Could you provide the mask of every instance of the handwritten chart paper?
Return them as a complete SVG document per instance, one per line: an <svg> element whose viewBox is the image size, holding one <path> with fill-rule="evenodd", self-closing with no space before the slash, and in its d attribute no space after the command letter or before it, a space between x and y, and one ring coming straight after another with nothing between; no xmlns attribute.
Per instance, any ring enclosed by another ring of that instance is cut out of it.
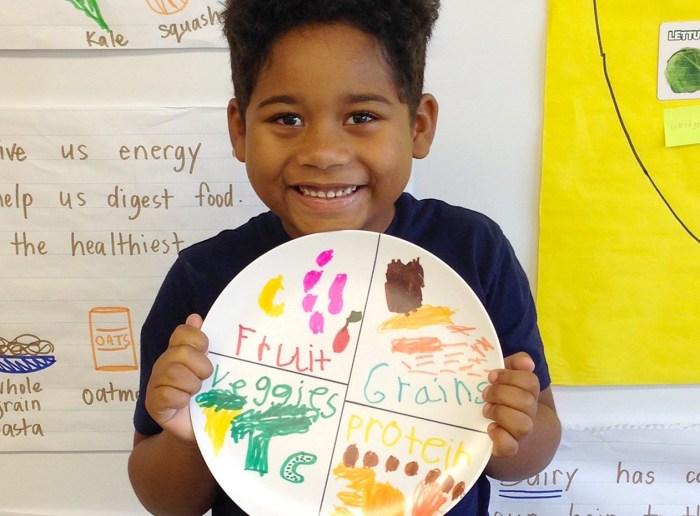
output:
<svg viewBox="0 0 700 516"><path fill-rule="evenodd" d="M689 365L700 362L697 328L700 322L700 216L699 145L665 147L664 114L666 109L697 106L700 101L679 94L675 100L658 100L657 91L660 26L665 22L700 19L700 3L686 1L644 2L602 0L591 3L556 1L550 2L545 110L537 309L555 384L683 384L700 382L700 368Z"/></svg>
<svg viewBox="0 0 700 516"><path fill-rule="evenodd" d="M132 417L138 386L138 332L162 280L178 250L228 227L237 226L263 210L246 179L243 166L231 156L224 109L185 109L79 110L1 110L0 117L0 283L4 287L0 308L0 451L130 449L133 432Z"/></svg>
<svg viewBox="0 0 700 516"><path fill-rule="evenodd" d="M700 430L691 428L673 428L663 429L642 428L638 429L622 429L574 431L568 430L564 432L562 443L553 462L540 474L522 481L491 481L492 489L490 512L492 516L528 515L533 516L697 516L700 512L700 499L698 495L700 480Z"/></svg>
<svg viewBox="0 0 700 516"><path fill-rule="evenodd" d="M203 329L210 339L209 353L216 370L191 403L190 410L199 447L217 481L248 515L264 515L282 512L293 514L431 514L453 507L476 481L491 455L491 442L486 432L489 421L482 416L482 394L489 370L503 366L496 333L478 299L457 274L427 252L400 239L371 232L348 231L318 234L290 241L262 257L232 280L207 315Z"/></svg>
<svg viewBox="0 0 700 516"><path fill-rule="evenodd" d="M221 32L221 4L215 0L40 0L0 0L0 11L2 15L0 22L0 49L100 49L125 50L132 49L225 48L226 44Z"/></svg>

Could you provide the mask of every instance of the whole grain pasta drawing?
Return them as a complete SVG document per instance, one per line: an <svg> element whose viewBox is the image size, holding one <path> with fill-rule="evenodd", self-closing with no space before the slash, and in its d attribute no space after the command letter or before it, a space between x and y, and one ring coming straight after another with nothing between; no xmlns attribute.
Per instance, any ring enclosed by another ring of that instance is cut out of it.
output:
<svg viewBox="0 0 700 516"><path fill-rule="evenodd" d="M56 362L56 357L53 355L54 347L52 343L37 336L32 334L25 333L18 336L11 340L0 337L0 373L13 374L24 374L31 373L48 368Z"/></svg>

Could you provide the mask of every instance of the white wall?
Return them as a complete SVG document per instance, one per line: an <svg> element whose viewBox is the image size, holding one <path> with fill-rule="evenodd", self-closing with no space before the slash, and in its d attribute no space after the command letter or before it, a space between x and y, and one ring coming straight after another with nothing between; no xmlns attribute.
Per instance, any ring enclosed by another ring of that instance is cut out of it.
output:
<svg viewBox="0 0 700 516"><path fill-rule="evenodd" d="M427 77L427 89L437 96L441 107L438 136L430 157L417 163L412 188L418 197L435 197L483 211L500 223L510 238L535 286L536 282L539 179L546 24L546 0L497 0L493 2L446 0L431 51L431 62ZM224 106L231 93L226 51L198 50L157 53L145 51L117 52L74 51L39 52L0 51L0 107L143 106ZM68 453L4 454L0 459L0 513L37 514L139 514L143 512L131 491L126 474L127 452L110 453ZM662 423L700 423L700 412L688 414L688 406L698 406L700 391L695 387L603 388L555 389L563 424L571 428Z"/></svg>

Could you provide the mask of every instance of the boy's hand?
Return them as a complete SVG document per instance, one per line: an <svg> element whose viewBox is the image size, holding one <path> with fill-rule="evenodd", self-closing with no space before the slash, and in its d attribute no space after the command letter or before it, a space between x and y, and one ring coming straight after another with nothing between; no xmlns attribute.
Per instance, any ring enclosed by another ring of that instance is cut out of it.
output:
<svg viewBox="0 0 700 516"><path fill-rule="evenodd" d="M537 413L540 386L538 377L533 373L535 365L530 356L522 352L505 358L505 369L492 370L489 374L488 379L491 384L483 392L483 399L487 402L483 410L484 416L495 421L488 426L488 433L493 442L492 456L497 457L512 457L518 453L519 442L528 436L533 430L535 417Z"/></svg>
<svg viewBox="0 0 700 516"><path fill-rule="evenodd" d="M190 400L200 389L203 381L213 373L213 367L207 356L208 340L205 334L200 330L203 320L198 314L192 314L187 318L186 322L175 329L171 336L168 347L155 363L148 383L145 404L147 411L162 428L183 441L194 443L195 439L190 417L189 406Z"/></svg>

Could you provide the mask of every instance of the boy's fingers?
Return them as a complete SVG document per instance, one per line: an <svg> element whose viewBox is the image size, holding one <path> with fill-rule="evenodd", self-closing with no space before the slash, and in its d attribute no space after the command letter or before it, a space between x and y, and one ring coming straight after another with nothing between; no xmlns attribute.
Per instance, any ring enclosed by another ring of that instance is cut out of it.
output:
<svg viewBox="0 0 700 516"><path fill-rule="evenodd" d="M185 363L181 361L173 362L157 369L158 375L157 374L158 382L153 384L154 389L166 386L174 386L177 390L185 392L191 395L196 393L200 390L202 380L209 377L212 372L212 367L210 362L205 358L200 355L192 357ZM193 355L193 350L184 350Z"/></svg>
<svg viewBox="0 0 700 516"><path fill-rule="evenodd" d="M532 432L534 423L532 417L525 413L504 405L488 404L484 409L484 416L493 420L497 427L503 429L511 437L517 441L521 440Z"/></svg>
<svg viewBox="0 0 700 516"><path fill-rule="evenodd" d="M508 406L532 416L536 413L537 398L533 393L533 391L509 385L501 385L497 387L493 386L488 387L483 393L483 400L491 404ZM533 390L536 388L533 385Z"/></svg>
<svg viewBox="0 0 700 516"><path fill-rule="evenodd" d="M493 446L492 455L496 457L507 457L514 456L517 452L519 447L517 440L513 438L510 434L498 425L493 423L488 427L487 432L492 440Z"/></svg>
<svg viewBox="0 0 700 516"><path fill-rule="evenodd" d="M185 324L189 326L192 326L198 329L201 329L203 323L203 319L202 318L199 314L193 313L188 316L186 320Z"/></svg>
<svg viewBox="0 0 700 516"><path fill-rule="evenodd" d="M535 364L531 357L527 353L523 352L519 352L509 356L504 359L506 369L523 371L534 372L535 368Z"/></svg>
<svg viewBox="0 0 700 516"><path fill-rule="evenodd" d="M537 399L539 395L540 387L539 378L533 373L507 369L503 370L494 370L489 373L488 379L490 383L490 387L503 386L511 386L526 391L531 394Z"/></svg>
<svg viewBox="0 0 700 516"><path fill-rule="evenodd" d="M205 352L208 348L208 341L205 335L197 329L193 327L183 324L178 327L171 337L169 344L170 348L181 346L189 346L200 352Z"/></svg>
<svg viewBox="0 0 700 516"><path fill-rule="evenodd" d="M200 331L202 320L200 316L196 314L191 314L187 319L185 323L178 326L171 336L169 344L169 348L187 345L201 352L206 352L208 348L208 340L205 334Z"/></svg>

